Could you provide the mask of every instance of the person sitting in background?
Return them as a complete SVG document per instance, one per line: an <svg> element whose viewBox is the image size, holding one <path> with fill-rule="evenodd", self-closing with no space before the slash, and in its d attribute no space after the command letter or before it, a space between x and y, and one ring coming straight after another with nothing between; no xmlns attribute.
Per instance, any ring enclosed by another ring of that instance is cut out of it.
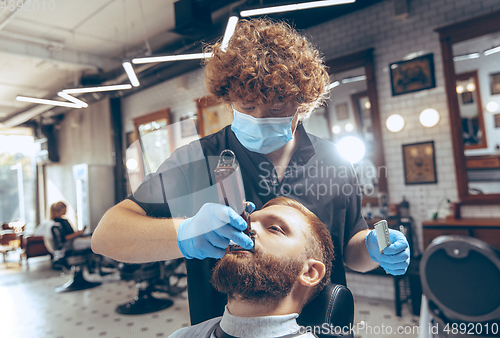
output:
<svg viewBox="0 0 500 338"><path fill-rule="evenodd" d="M67 213L67 207L65 203L61 201L51 204L50 211L50 220L60 224L62 230L62 234L65 241L73 240L73 249L78 250L82 250L87 249L91 247L91 237L83 237L85 232L86 228L82 230L75 232L73 228L67 219L62 217Z"/></svg>
<svg viewBox="0 0 500 338"><path fill-rule="evenodd" d="M84 234L85 229L75 232L73 228L67 219L62 217L67 213L67 207L65 203L61 201L51 204L50 211L50 219L60 224L62 228L63 235L66 241L71 240Z"/></svg>
<svg viewBox="0 0 500 338"><path fill-rule="evenodd" d="M169 338L198 337L224 338L231 337L278 337L290 335L294 337L315 337L311 334L300 330L296 320L303 307L323 289L330 278L334 250L330 234L318 217L299 202L285 197L277 197L266 203L261 210L251 213L251 234L255 241L255 252L245 251L231 251L228 247L225 254L215 267L212 274L211 283L218 291L227 295L228 301L223 316L211 319L194 326L181 329L173 333Z"/></svg>

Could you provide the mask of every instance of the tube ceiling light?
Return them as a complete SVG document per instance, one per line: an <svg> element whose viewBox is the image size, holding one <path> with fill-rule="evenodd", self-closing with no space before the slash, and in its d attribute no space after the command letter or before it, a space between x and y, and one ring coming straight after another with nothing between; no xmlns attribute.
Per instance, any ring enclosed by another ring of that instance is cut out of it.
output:
<svg viewBox="0 0 500 338"><path fill-rule="evenodd" d="M131 83L134 87L138 87L140 84L133 67L131 63L129 62L125 62L122 64L129 79Z"/></svg>
<svg viewBox="0 0 500 338"><path fill-rule="evenodd" d="M278 6L254 9L241 11L240 14L242 17L246 17L260 15L264 15L276 13L286 12L306 9L336 5L354 3L356 0L326 0L324 1L315 1L303 3Z"/></svg>
<svg viewBox="0 0 500 338"><path fill-rule="evenodd" d="M486 56L496 53L500 52L500 46L499 46L492 48L484 51L483 54Z"/></svg>
<svg viewBox="0 0 500 338"><path fill-rule="evenodd" d="M80 88L68 89L64 89L63 92L68 94L85 93L98 92L107 91L120 90L124 90L131 89L133 85L127 84L123 85L116 85L106 86L92 87Z"/></svg>
<svg viewBox="0 0 500 338"><path fill-rule="evenodd" d="M330 83L330 84L327 88L327 90L330 90L340 85L340 82L338 81L334 81L336 82Z"/></svg>
<svg viewBox="0 0 500 338"><path fill-rule="evenodd" d="M162 56L152 57L136 58L132 60L133 65L134 64L139 64L150 63L161 62L178 61L198 59L209 58L212 56L212 53L195 53L193 54L176 55Z"/></svg>
<svg viewBox="0 0 500 338"><path fill-rule="evenodd" d="M68 94L63 92L59 92L58 95L59 96L75 104L81 106L79 107L84 108L88 107L88 105L87 103L72 96Z"/></svg>
<svg viewBox="0 0 500 338"><path fill-rule="evenodd" d="M230 39L234 33L237 24L239 20L239 16L231 16L229 19L221 45L221 50L225 52L227 48Z"/></svg>
<svg viewBox="0 0 500 338"><path fill-rule="evenodd" d="M82 106L74 103L60 101L54 100L43 99L20 96L17 96L16 99L18 101L33 103L41 104L71 108L82 108Z"/></svg>
<svg viewBox="0 0 500 338"><path fill-rule="evenodd" d="M473 53L462 55L458 55L453 57L453 61L461 61L466 60L479 58L480 56L481 55L477 52L474 53Z"/></svg>
<svg viewBox="0 0 500 338"><path fill-rule="evenodd" d="M359 75L361 76L350 77L342 79L342 82L343 84L355 82L362 81L366 80L366 76L364 75Z"/></svg>

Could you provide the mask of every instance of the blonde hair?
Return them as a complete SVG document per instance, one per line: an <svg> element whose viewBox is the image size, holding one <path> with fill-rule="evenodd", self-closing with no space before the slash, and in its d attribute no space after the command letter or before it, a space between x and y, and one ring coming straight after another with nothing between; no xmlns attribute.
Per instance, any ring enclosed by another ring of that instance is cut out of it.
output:
<svg viewBox="0 0 500 338"><path fill-rule="evenodd" d="M50 219L53 220L54 220L56 214L60 213L63 209L67 209L67 205L64 202L60 201L59 202L53 203L50 207Z"/></svg>

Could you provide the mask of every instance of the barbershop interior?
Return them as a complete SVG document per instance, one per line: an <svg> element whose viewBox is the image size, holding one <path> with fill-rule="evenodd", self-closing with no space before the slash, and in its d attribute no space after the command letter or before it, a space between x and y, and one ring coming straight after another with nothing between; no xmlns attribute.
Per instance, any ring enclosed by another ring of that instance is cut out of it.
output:
<svg viewBox="0 0 500 338"><path fill-rule="evenodd" d="M70 338L103 337L282 337L277 318L288 316L297 327L294 337L500 337L500 0L63 0L0 0L0 315L0 337ZM175 223L176 208L183 209L184 197L166 201L184 181L195 186L204 174L174 178L175 170L203 161L202 147L210 148L219 163L215 172L206 159L210 182L204 191L222 199L208 207L230 209L244 225L236 231L234 217L213 223L206 203ZM259 198L248 177L253 158L267 158L278 168L271 156L296 140L297 157L287 158L295 169L278 176L272 198L282 196L298 201L293 213L290 206L268 205L269 196ZM312 225L301 224L300 255L288 254L296 219L305 219L303 207L332 234L334 259L324 263L307 256L307 271L300 264L285 293L283 285L293 262L321 249ZM302 94L276 95L272 108L309 105L307 116L297 113L268 118L248 113L264 104L277 72L286 73L283 88L293 87ZM250 31L264 22L268 30L278 23L306 40L294 56L287 56L286 37ZM240 65L246 52L251 60L266 58L264 66L233 74L215 84L228 67ZM234 231L236 237L221 237L226 245L203 250L218 229ZM232 256L248 269L222 271L217 260ZM196 285L203 269L208 286L211 272L219 276L217 291ZM279 218L287 231L265 234L268 217ZM245 32L255 35L265 48L238 44ZM257 258L265 252L282 265L257 265ZM313 100L303 92L314 83L325 84ZM218 301L209 292L225 293L220 313L210 310ZM301 184L287 184L287 173L302 172ZM252 239L255 251L246 251L236 239ZM294 134L282 142L279 131L283 123ZM322 73L308 72L308 63L318 59ZM330 175L343 182L353 177L355 185L332 185ZM252 90L259 103L234 95ZM366 264L361 267L352 259L363 256ZM263 271L276 270L274 277L260 276ZM322 277L327 286L315 293ZM294 58L300 77L291 71ZM330 166L335 160L348 166ZM254 75L268 72L265 80ZM258 145L258 138L272 141ZM402 262L390 261L404 254Z"/></svg>

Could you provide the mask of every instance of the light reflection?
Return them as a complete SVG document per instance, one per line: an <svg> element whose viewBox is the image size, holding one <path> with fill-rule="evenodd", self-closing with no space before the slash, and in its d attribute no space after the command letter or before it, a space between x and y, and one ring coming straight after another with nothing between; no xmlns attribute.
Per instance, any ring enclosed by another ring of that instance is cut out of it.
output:
<svg viewBox="0 0 500 338"><path fill-rule="evenodd" d="M348 161L353 164L360 161L364 157L366 149L364 144L359 138L352 136L348 136L343 138L339 141L337 145L340 153L342 157L343 157Z"/></svg>

